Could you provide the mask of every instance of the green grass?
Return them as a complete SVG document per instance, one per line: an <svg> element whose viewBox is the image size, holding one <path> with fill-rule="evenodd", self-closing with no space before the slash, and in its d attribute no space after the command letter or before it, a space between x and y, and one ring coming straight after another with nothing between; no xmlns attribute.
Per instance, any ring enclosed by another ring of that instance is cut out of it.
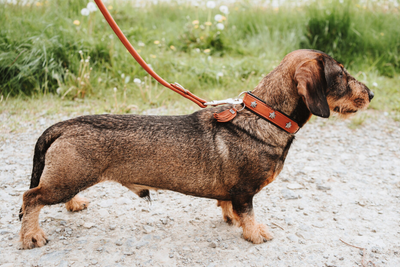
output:
<svg viewBox="0 0 400 267"><path fill-rule="evenodd" d="M170 82L178 82L201 97L210 100L236 96L239 92L252 89L260 79L274 68L287 53L300 48L312 48L324 51L343 62L353 75L373 89L376 96L370 107L380 110L400 112L400 91L398 86L400 79L400 18L398 9L389 5L387 9L375 3L362 6L352 2L322 1L300 6L292 5L296 1L289 1L277 10L271 8L252 6L243 1L229 6L230 14L224 22L225 30L218 30L213 17L219 13L218 9L209 10L202 6L198 8L188 5L167 4L147 5L141 9L125 2L109 2L112 7L111 13L133 45L160 76ZM0 112L16 110L25 106L17 101L30 105L36 98L60 103L55 108L62 108L64 103L71 102L101 105L99 109L89 108L90 112L138 112L145 109L163 106L179 106L194 107L187 100L155 83L134 60L115 36L98 10L87 17L81 15L80 11L88 2L81 0L51 0L37 5L23 6L0 3L0 101ZM133 83L134 78L139 78L144 84ZM79 20L80 26L74 25L74 20ZM212 26L204 25L211 20ZM73 99L84 99L82 103ZM196 19L200 24L193 24Z"/></svg>

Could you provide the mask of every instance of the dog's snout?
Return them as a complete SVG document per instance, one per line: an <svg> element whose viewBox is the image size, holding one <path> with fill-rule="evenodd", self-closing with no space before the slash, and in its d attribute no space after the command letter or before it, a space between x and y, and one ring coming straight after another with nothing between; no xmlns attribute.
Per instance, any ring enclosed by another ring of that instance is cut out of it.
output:
<svg viewBox="0 0 400 267"><path fill-rule="evenodd" d="M374 95L374 93L370 90L368 91L369 101L371 101L373 99Z"/></svg>

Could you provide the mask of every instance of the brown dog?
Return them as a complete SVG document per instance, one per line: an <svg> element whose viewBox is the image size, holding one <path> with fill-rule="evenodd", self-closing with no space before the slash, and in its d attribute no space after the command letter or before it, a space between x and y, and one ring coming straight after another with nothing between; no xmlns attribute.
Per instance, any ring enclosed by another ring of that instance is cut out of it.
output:
<svg viewBox="0 0 400 267"><path fill-rule="evenodd" d="M213 113L223 111L227 106L201 110L190 115L178 116L98 115L80 117L55 124L46 130L38 140L35 149L30 190L24 193L20 217L22 221L20 236L23 249L43 246L48 240L39 226L38 218L42 206L66 202L66 208L71 211L78 211L87 207L88 201L75 195L90 186L105 181L115 181L127 187L141 197L149 197L149 189L167 189L195 196L217 199L222 209L224 220L242 226L244 238L254 243L260 243L273 237L266 226L255 221L252 205L253 196L274 180L281 170L294 136L246 109L242 111L230 122L221 123L214 120ZM288 54L277 68L264 78L252 93L264 101L271 107L288 115L301 127L308 121L312 114L326 118L333 111L345 116L367 107L374 94L366 86L355 79L336 61L322 52L310 50L299 50Z"/></svg>

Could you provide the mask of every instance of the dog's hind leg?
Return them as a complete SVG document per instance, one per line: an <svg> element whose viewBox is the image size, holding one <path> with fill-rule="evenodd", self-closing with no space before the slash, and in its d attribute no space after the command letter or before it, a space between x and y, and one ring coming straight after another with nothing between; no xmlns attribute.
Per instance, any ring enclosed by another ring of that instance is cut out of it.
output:
<svg viewBox="0 0 400 267"><path fill-rule="evenodd" d="M36 247L41 247L47 243L47 239L45 234L39 226L39 215L40 211L44 205L39 202L38 197L41 188L36 187L25 192L23 196L23 204L21 209L21 213L23 214L20 234L21 248L24 249L30 249Z"/></svg>
<svg viewBox="0 0 400 267"><path fill-rule="evenodd" d="M66 203L65 206L68 211L75 212L80 211L87 208L89 204L89 201L85 198L78 195L76 195L76 196Z"/></svg>
<svg viewBox="0 0 400 267"><path fill-rule="evenodd" d="M140 197L141 198L143 198L150 202L151 202L150 192L149 189L153 189L156 190L156 189L145 186L133 184L122 184L125 186Z"/></svg>
<svg viewBox="0 0 400 267"><path fill-rule="evenodd" d="M252 202L254 196L233 196L232 201L233 213L235 218L239 223L239 224L243 229L243 237L247 240L252 242L255 244L259 244L266 241L273 239L273 235L269 231L268 227L266 225L262 224L256 222L254 214Z"/></svg>
<svg viewBox="0 0 400 267"><path fill-rule="evenodd" d="M217 206L221 207L224 221L230 225L236 224L235 225L239 226L239 222L234 218L236 217L233 212L232 203L231 201L224 201L218 200L217 202Z"/></svg>

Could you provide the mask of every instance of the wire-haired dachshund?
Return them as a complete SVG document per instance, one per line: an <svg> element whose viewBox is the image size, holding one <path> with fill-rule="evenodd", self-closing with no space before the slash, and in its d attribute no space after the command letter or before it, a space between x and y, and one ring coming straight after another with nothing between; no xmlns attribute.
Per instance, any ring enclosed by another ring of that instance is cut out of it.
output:
<svg viewBox="0 0 400 267"><path fill-rule="evenodd" d="M20 235L23 250L42 246L47 243L46 235L39 226L39 213L44 205L51 205L64 202L69 211L78 211L88 207L88 201L76 195L87 188L104 181L115 181L127 187L141 197L149 197L149 189L166 189L194 196L216 199L222 210L224 221L243 227L243 238L254 243L260 243L273 238L267 227L255 221L252 202L254 195L275 179L282 169L294 136L257 114L246 108L239 112L235 118L228 122L218 122L212 114L230 108L242 109L240 104L204 109L189 115L175 116L103 115L84 116L57 123L44 131L36 143L30 189L24 193L20 216L22 223ZM362 83L353 78L341 64L323 52L311 50L297 50L287 55L279 65L261 81L251 93L273 109L285 114L301 127L314 115L326 118L333 112L345 117L366 108L373 97L373 93Z"/></svg>

